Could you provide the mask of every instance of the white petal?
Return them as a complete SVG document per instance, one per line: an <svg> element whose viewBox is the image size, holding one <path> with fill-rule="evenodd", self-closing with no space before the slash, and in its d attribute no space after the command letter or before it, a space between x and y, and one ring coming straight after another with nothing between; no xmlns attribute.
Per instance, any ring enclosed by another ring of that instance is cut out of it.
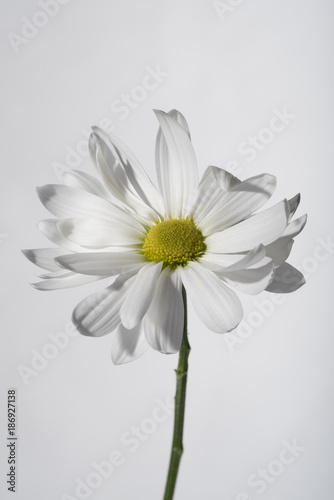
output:
<svg viewBox="0 0 334 500"><path fill-rule="evenodd" d="M87 217L99 218L109 221L132 225L136 224L140 229L140 225L131 217L115 205L99 197L87 192L67 186L54 184L55 185L47 185L37 188L38 195L45 207L58 218Z"/></svg>
<svg viewBox="0 0 334 500"><path fill-rule="evenodd" d="M283 238L293 238L299 234L305 226L305 225L307 221L307 215L305 214L299 218L292 221L288 224L285 230L282 235Z"/></svg>
<svg viewBox="0 0 334 500"><path fill-rule="evenodd" d="M56 219L48 219L40 221L37 225L37 227L42 233L42 234L55 244L63 248L72 252L82 252L87 250L80 246L71 242L62 236L59 231L57 225L59 221Z"/></svg>
<svg viewBox="0 0 334 500"><path fill-rule="evenodd" d="M298 207L300 202L301 196L299 193L292 198L289 200L288 200L290 216L289 214L289 220L292 218Z"/></svg>
<svg viewBox="0 0 334 500"><path fill-rule="evenodd" d="M203 182L206 175L213 175L216 182L222 190L223 192L227 192L236 187L241 181L236 177L227 171L221 168L213 166L209 166L204 173L202 178L201 183Z"/></svg>
<svg viewBox="0 0 334 500"><path fill-rule="evenodd" d="M38 266L44 269L51 271L59 271L60 267L58 263L54 259L59 256L64 255L64 250L59 248L44 248L42 249L22 250L22 253L32 262Z"/></svg>
<svg viewBox="0 0 334 500"><path fill-rule="evenodd" d="M146 262L143 256L134 252L93 252L89 253L71 254L56 258L59 265L74 272L90 275L107 276L111 276L135 270L141 268Z"/></svg>
<svg viewBox="0 0 334 500"><path fill-rule="evenodd" d="M140 322L146 313L152 301L155 290L156 284L160 274L163 262L156 264L155 262L151 262L142 267L135 278L128 292L120 311L120 315L122 323L127 329L131 329Z"/></svg>
<svg viewBox="0 0 334 500"><path fill-rule="evenodd" d="M276 269L275 273L274 278L266 290L273 293L289 293L293 292L301 287L306 282L304 277L301 272L292 266L285 262L280 266Z"/></svg>
<svg viewBox="0 0 334 500"><path fill-rule="evenodd" d="M146 224L150 224L160 218L158 214L142 200L136 192L129 180L125 172L121 167L118 161L104 142L96 135L96 141L99 145L96 151L96 163L98 171L108 189L113 196L137 214L140 214L141 220Z"/></svg>
<svg viewBox="0 0 334 500"><path fill-rule="evenodd" d="M98 276L91 276L74 273L64 272L62 276L54 277L48 276L46 280L37 283L33 283L32 286L37 289L43 291L47 291L63 289L75 287L79 286L99 280L104 277Z"/></svg>
<svg viewBox="0 0 334 500"><path fill-rule="evenodd" d="M268 174L262 174L248 179L240 183L228 192L223 195L218 196L213 206L203 218L198 214L196 221L199 228L205 236L214 232L221 231L247 218L253 213L264 205L269 199L273 193L276 186L276 178Z"/></svg>
<svg viewBox="0 0 334 500"><path fill-rule="evenodd" d="M128 363L137 359L146 352L149 347L146 341L142 326L141 324L136 325L133 329L129 330L125 328L122 324L120 324L115 334L112 347L112 362L117 365Z"/></svg>
<svg viewBox="0 0 334 500"><path fill-rule="evenodd" d="M97 147L100 147L103 156L106 163L109 168L109 174L104 166L100 173L105 181L106 179L109 189L114 181L118 184L113 194L123 201L123 196L127 194L126 191L131 192L141 199L147 207L151 207L151 212L155 218L156 211L163 215L164 211L164 205L161 195L151 181L137 159L127 146L116 136L111 133L107 133L98 127L92 127L94 134L90 138L89 144L92 158L96 162ZM119 181L128 187L122 190ZM99 164L97 166L99 171Z"/></svg>
<svg viewBox="0 0 334 500"><path fill-rule="evenodd" d="M83 190L100 197L111 201L111 196L107 190L99 180L89 174L82 171L72 169L70 170L65 170L62 176L64 183L69 186L73 187L77 189Z"/></svg>
<svg viewBox="0 0 334 500"><path fill-rule="evenodd" d="M262 262L266 255L266 251L264 245L260 244L249 252L241 259L237 262L227 267L222 271L227 272L231 272L245 269L260 263Z"/></svg>
<svg viewBox="0 0 334 500"><path fill-rule="evenodd" d="M264 290L273 279L275 268L274 263L270 260L269 262L261 266L257 266L256 268L251 268L227 272L224 270L216 274L228 283L234 286L238 290L244 293L251 294L258 294ZM267 262L267 258L263 259Z"/></svg>
<svg viewBox="0 0 334 500"><path fill-rule="evenodd" d="M156 148L156 157L157 175L160 189L164 197L168 217L185 217L188 215L191 201L197 186L198 180L197 162L191 142L187 133L183 127L170 115L161 111L155 111L160 125L157 137Z"/></svg>
<svg viewBox="0 0 334 500"><path fill-rule="evenodd" d="M289 223L286 228L282 234L282 236L269 245L266 246L266 250L268 257L272 258L276 266L280 266L282 263L286 261L289 256L294 242L292 238L299 234L306 224L307 216L305 215Z"/></svg>
<svg viewBox="0 0 334 500"><path fill-rule="evenodd" d="M172 271L167 266L159 276L153 300L149 309L143 320L143 328L147 341L153 349L166 354L174 353L179 351L182 339L184 320L184 310L182 294L182 284L179 276L176 271Z"/></svg>
<svg viewBox="0 0 334 500"><path fill-rule="evenodd" d="M204 255L198 259L198 262L203 265L208 269L212 271L217 271L222 268L230 266L235 264L244 258L245 254L243 253L228 254L214 253L206 250Z"/></svg>
<svg viewBox="0 0 334 500"><path fill-rule="evenodd" d="M195 221L198 224L213 210L219 201L227 192L236 187L241 183L241 181L226 171L217 167L209 166L204 173L198 187L198 192L193 205L190 211L190 215Z"/></svg>
<svg viewBox="0 0 334 500"><path fill-rule="evenodd" d="M212 170L213 167L209 167L204 174L198 188L197 196L194 198L194 202L189 212L189 216L194 220L197 225L200 225L201 221L214 209L217 203L223 197L225 193L222 189L215 176Z"/></svg>
<svg viewBox="0 0 334 500"><path fill-rule="evenodd" d="M107 334L113 331L120 323L119 311L124 299L130 283L134 279L127 275L121 275L107 288L91 295L80 302L73 311L72 320L80 333L87 336L99 337Z"/></svg>
<svg viewBox="0 0 334 500"><path fill-rule="evenodd" d="M182 113L175 109L173 109L167 113L180 124L186 132L190 139L190 132L188 124L185 118Z"/></svg>
<svg viewBox="0 0 334 500"><path fill-rule="evenodd" d="M145 237L145 233L127 225L116 224L100 219L73 218L69 219L64 219L58 222L58 230L66 239L80 246L97 249L117 245L125 246L129 245L142 244Z"/></svg>
<svg viewBox="0 0 334 500"><path fill-rule="evenodd" d="M60 278L61 278L73 275L74 273L70 272L72 271L67 271L62 268L58 268L58 269L59 270L45 273L36 273L36 276L43 279Z"/></svg>
<svg viewBox="0 0 334 500"><path fill-rule="evenodd" d="M289 213L287 201L283 201L266 210L262 211L235 225L217 233L212 234L206 238L207 250L218 253L227 253L240 252L252 249L260 244L267 245L271 243L281 236L286 227Z"/></svg>
<svg viewBox="0 0 334 500"><path fill-rule="evenodd" d="M239 299L235 293L231 290L212 272L203 267L201 264L194 262L189 262L188 265L180 269L181 278L195 310L198 315L205 325L211 330L218 333L224 333L230 331L236 327L242 319L243 313L242 307Z"/></svg>
<svg viewBox="0 0 334 500"><path fill-rule="evenodd" d="M199 262L209 269L213 271L234 271L247 268L258 263L264 258L266 254L266 250L263 245L259 245L246 254L218 254L206 251L206 252L199 260Z"/></svg>
<svg viewBox="0 0 334 500"><path fill-rule="evenodd" d="M272 259L276 267L281 265L282 263L286 261L290 254L294 241L293 239L285 238L281 237L269 245L265 246L267 256Z"/></svg>

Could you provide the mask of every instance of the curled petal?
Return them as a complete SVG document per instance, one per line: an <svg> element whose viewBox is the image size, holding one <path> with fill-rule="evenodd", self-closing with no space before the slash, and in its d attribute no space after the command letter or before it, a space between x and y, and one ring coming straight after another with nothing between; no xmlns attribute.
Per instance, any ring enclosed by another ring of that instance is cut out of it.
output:
<svg viewBox="0 0 334 500"><path fill-rule="evenodd" d="M263 266L260 262L256 266L244 269L228 272L224 271L216 274L229 284L233 285L238 290L244 293L253 295L258 294L264 290L271 282L274 276L275 268L273 261L265 257L263 260Z"/></svg>
<svg viewBox="0 0 334 500"><path fill-rule="evenodd" d="M305 279L302 273L295 268L289 264L285 262L280 266L276 269L273 280L266 289L268 291L274 293L290 293L295 291L305 284Z"/></svg>
<svg viewBox="0 0 334 500"><path fill-rule="evenodd" d="M65 254L63 249L57 248L46 248L42 249L32 249L22 250L22 252L25 256L27 258L33 263L38 266L44 269L51 271L59 271L60 267L58 263L55 260L55 258Z"/></svg>
<svg viewBox="0 0 334 500"><path fill-rule="evenodd" d="M305 214L299 218L294 220L290 222L289 223L286 228L282 235L282 238L293 238L299 234L302 231L306 224L307 220L307 215Z"/></svg>
<svg viewBox="0 0 334 500"><path fill-rule="evenodd" d="M134 252L92 252L90 253L85 253L65 255L57 258L56 260L60 266L73 272L90 275L107 276L111 276L136 270L141 268L146 262L143 256Z"/></svg>
<svg viewBox="0 0 334 500"><path fill-rule="evenodd" d="M112 362L117 365L128 363L137 359L145 353L149 347L144 334L142 325L140 323L130 330L125 328L123 324L120 324L115 334L112 347Z"/></svg>
<svg viewBox="0 0 334 500"><path fill-rule="evenodd" d="M73 169L69 170L65 170L62 175L63 179L65 185L70 186L77 189L83 190L100 197L106 199L110 202L111 197L107 190L100 181L91 175L85 172L80 171Z"/></svg>
<svg viewBox="0 0 334 500"><path fill-rule="evenodd" d="M40 199L43 204L52 214L61 219L75 217L89 217L98 218L116 223L116 222L133 224L134 222L126 212L110 202L88 192L64 185L51 184L37 188L37 192Z"/></svg>
<svg viewBox="0 0 334 500"><path fill-rule="evenodd" d="M44 291L48 291L64 289L71 288L97 281L103 278L99 276L91 276L79 274L71 272L63 272L63 274L57 272L53 274L49 275L43 275L44 281L33 283L32 286L38 290Z"/></svg>
<svg viewBox="0 0 334 500"><path fill-rule="evenodd" d="M215 182L219 187L223 193L225 193L231 190L241 183L239 179L227 171L221 168L214 166L208 166L203 175L201 181L199 185L200 187L206 182L206 178L212 176Z"/></svg>
<svg viewBox="0 0 334 500"><path fill-rule="evenodd" d="M283 238L279 238L269 245L265 246L266 251L266 255L272 259L276 267L280 266L284 262L286 261L290 254L294 241L293 239Z"/></svg>
<svg viewBox="0 0 334 500"><path fill-rule="evenodd" d="M222 271L220 272L229 271L235 271L247 268L254 265L263 260L266 255L266 249L263 245L259 245L246 254L220 254L209 252L207 252L200 258L199 262L209 269L213 271Z"/></svg>
<svg viewBox="0 0 334 500"><path fill-rule="evenodd" d="M61 220L57 225L59 231L62 236L71 242L80 246L95 249L116 246L138 245L142 243L145 236L144 231L139 231L137 228L126 225L117 224L117 225L101 219L91 218L70 218Z"/></svg>
<svg viewBox="0 0 334 500"><path fill-rule="evenodd" d="M111 133L107 133L98 127L93 127L93 134L91 135L89 144L91 156L102 178L109 189L115 197L135 210L140 207L142 212L153 221L158 217L157 213L164 214L164 204L161 196L134 155L129 149L118 137Z"/></svg>
<svg viewBox="0 0 334 500"><path fill-rule="evenodd" d="M58 219L47 219L41 221L37 224L37 228L41 231L43 235L47 238L53 243L69 251L74 252L82 252L87 251L87 249L68 240L61 235L58 228ZM61 253L64 254L64 251Z"/></svg>
<svg viewBox="0 0 334 500"><path fill-rule="evenodd" d="M296 211L300 203L301 197L301 196L299 193L292 198L288 200L289 208L289 220L292 218Z"/></svg>

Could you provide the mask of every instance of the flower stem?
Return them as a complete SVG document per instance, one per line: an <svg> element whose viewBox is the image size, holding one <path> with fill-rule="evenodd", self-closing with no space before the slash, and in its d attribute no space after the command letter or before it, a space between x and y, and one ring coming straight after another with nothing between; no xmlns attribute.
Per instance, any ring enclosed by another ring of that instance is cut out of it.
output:
<svg viewBox="0 0 334 500"><path fill-rule="evenodd" d="M174 422L174 428L172 446L170 461L164 497L164 500L171 500L173 499L180 461L183 451L183 434L185 407L186 392L188 365L188 358L191 348L188 341L187 330L187 302L186 291L182 285L182 295L184 307L184 324L182 341L179 354L179 360L177 369L175 369L177 381L175 399Z"/></svg>

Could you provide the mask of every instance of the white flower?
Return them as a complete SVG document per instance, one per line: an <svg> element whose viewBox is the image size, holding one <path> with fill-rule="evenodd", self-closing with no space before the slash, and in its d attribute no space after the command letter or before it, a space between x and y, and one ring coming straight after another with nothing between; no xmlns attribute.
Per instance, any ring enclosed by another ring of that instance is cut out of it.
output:
<svg viewBox="0 0 334 500"><path fill-rule="evenodd" d="M64 173L64 185L47 185L37 189L42 204L57 218L41 221L37 227L58 247L23 251L29 259L50 273L41 276L44 280L33 285L39 290L52 290L71 287L110 277L116 277L108 287L88 297L78 304L73 313L73 322L83 335L98 337L116 330L113 342L112 359L117 364L128 362L142 355L149 346L163 353L175 353L180 349L184 317L182 294L183 284L199 317L210 330L221 333L234 329L242 319L243 312L239 297L230 287L249 294L257 294L265 289L274 292L289 292L297 289L305 282L301 273L285 262L290 253L294 238L305 226L306 216L290 221L300 201L299 195L252 215L266 203L275 189L276 181L272 175L264 174L241 181L221 168L209 166L198 184L197 164L186 120L181 113L174 110L168 113L155 111L160 124L156 145L156 163L159 191L152 183L132 152L116 137L94 126L90 141L90 151L100 180L80 171L69 170Z"/></svg>

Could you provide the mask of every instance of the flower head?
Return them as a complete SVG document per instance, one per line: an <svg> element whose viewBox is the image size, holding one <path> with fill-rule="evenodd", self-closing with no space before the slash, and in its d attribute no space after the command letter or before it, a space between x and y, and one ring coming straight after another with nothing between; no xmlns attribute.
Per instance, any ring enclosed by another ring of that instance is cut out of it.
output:
<svg viewBox="0 0 334 500"><path fill-rule="evenodd" d="M149 230L144 241L143 248L143 253L147 260L159 262L161 261L166 265L172 266L174 269L179 265L185 266L187 262L197 260L202 255L204 255L206 247L203 236L201 232L193 221L188 219L177 219L171 218L154 224Z"/></svg>
<svg viewBox="0 0 334 500"><path fill-rule="evenodd" d="M210 330L221 333L234 329L242 319L243 312L239 298L232 288L250 294L257 294L264 290L280 293L293 292L305 282L301 273L287 263L294 237L305 227L306 215L291 221L300 201L299 195L257 213L273 194L277 182L272 175L263 174L241 181L223 169L209 165L199 183L197 165L187 123L182 114L174 110L168 113L156 110L159 126L156 144L156 163L159 191L153 184L133 154L118 138L94 126L89 143L90 151L98 178L75 170L64 171L64 185L47 185L37 189L42 204L57 218L41 221L38 227L57 247L23 251L29 259L50 273L42 275L43 281L33 284L39 290L51 290L72 287L107 278L114 278L108 287L86 298L78 304L73 313L73 322L83 335L99 337L116 330L113 342L112 358L115 363L125 363L137 358L150 346L163 353L177 353L181 343L184 317L182 291L183 285L199 317Z"/></svg>

